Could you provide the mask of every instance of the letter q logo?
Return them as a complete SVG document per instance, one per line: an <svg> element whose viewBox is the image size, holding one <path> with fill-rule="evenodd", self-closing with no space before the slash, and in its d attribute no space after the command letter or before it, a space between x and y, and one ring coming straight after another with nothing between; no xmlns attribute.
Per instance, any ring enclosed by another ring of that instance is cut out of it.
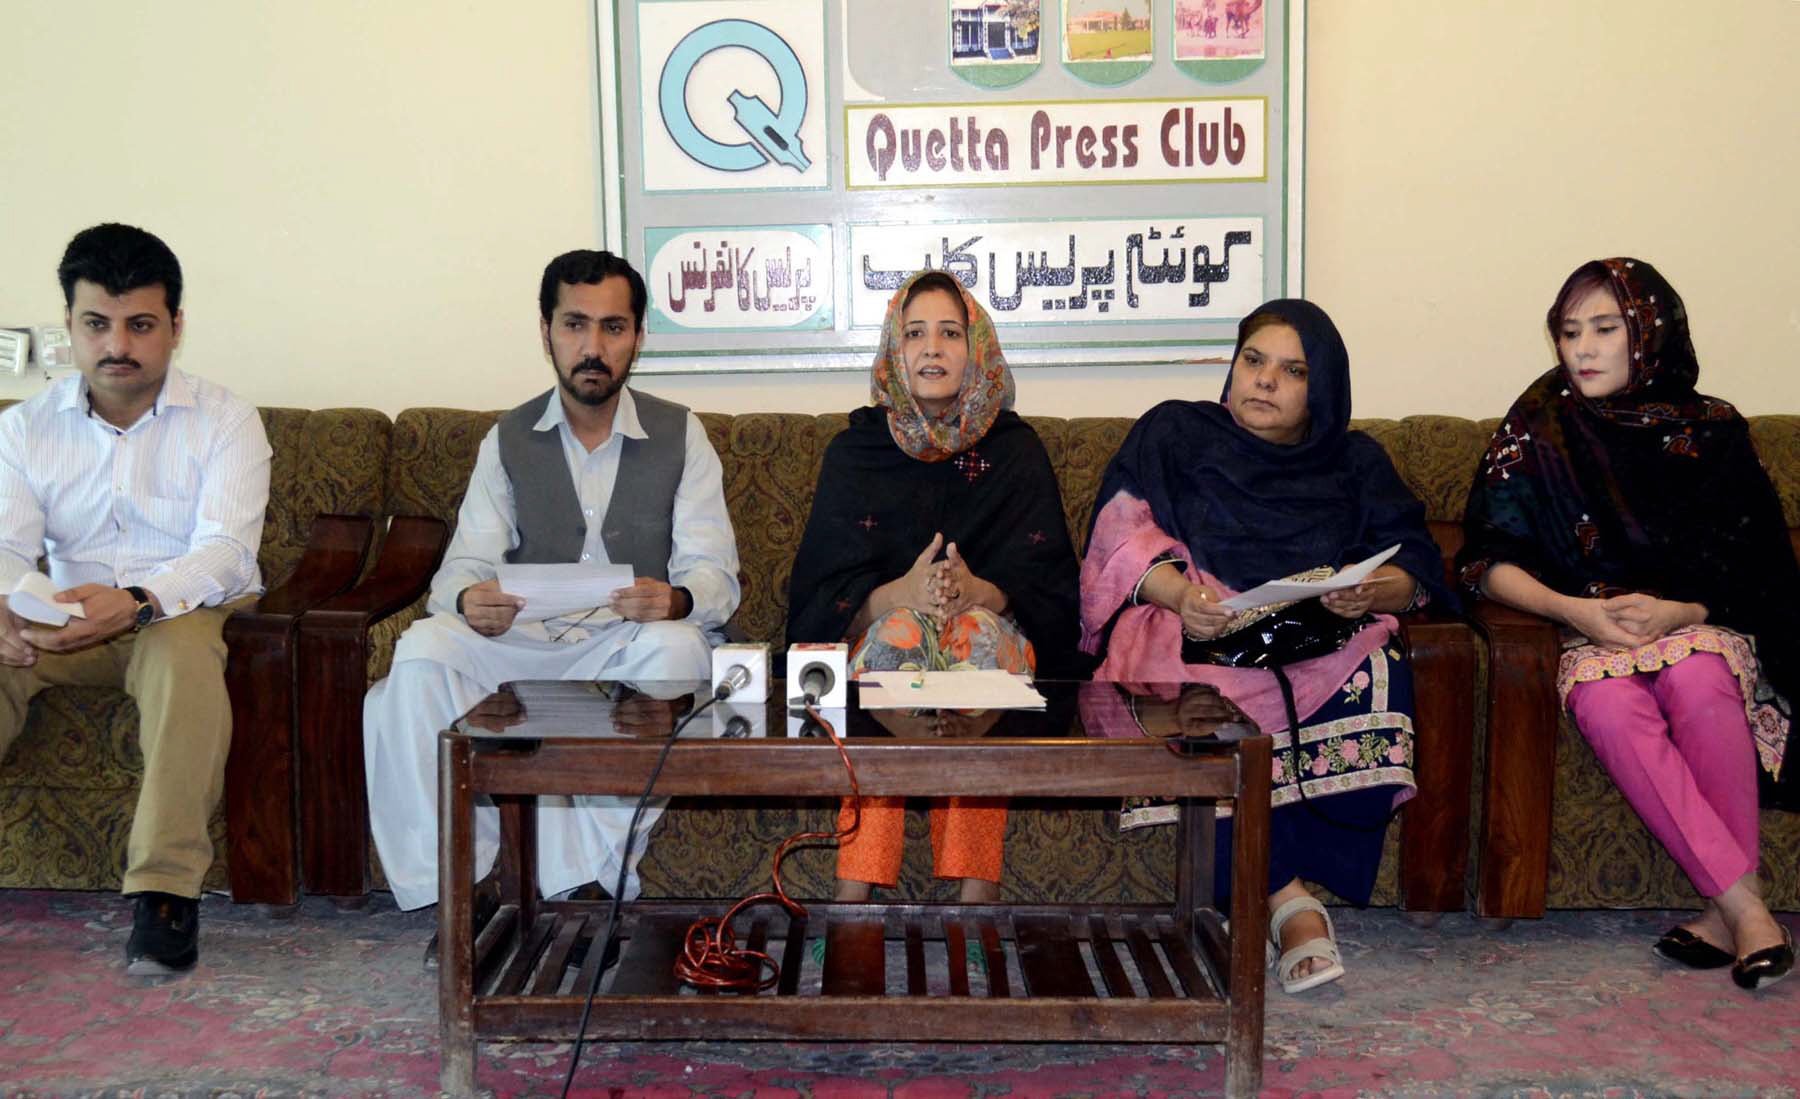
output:
<svg viewBox="0 0 1800 1099"><path fill-rule="evenodd" d="M660 110L666 130L679 148L696 162L719 171L746 172L773 162L803 173L811 166L798 133L806 115L808 92L804 68L794 49L779 34L762 24L742 19L721 19L699 26L680 40L664 64L659 85ZM694 68L709 52L737 46L756 54L769 66L779 83L779 108L772 111L762 98L733 89L726 98L733 109L733 120L746 140L727 144L699 130L687 108L687 85Z"/></svg>

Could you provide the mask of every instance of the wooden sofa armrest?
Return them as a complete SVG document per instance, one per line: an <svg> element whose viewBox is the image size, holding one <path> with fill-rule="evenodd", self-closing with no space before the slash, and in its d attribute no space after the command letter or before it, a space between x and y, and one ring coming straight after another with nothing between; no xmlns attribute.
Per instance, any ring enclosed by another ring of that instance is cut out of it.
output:
<svg viewBox="0 0 1800 1099"><path fill-rule="evenodd" d="M352 586L364 563L374 530L370 517L326 514L315 518L299 565L286 580L263 596L254 610L239 611L228 618L222 631L227 650L226 682L232 711L233 732L226 770L224 796L227 825L227 861L231 894L238 903L292 904L299 898L298 817L295 790L295 630L303 612Z"/></svg>
<svg viewBox="0 0 1800 1099"><path fill-rule="evenodd" d="M1542 917L1547 894L1557 732L1560 718L1555 680L1560 651L1559 626L1546 619L1484 599L1476 602L1474 620L1487 639L1489 651L1488 711L1482 797L1483 819L1478 842L1477 915L1494 918Z"/></svg>
<svg viewBox="0 0 1800 1099"><path fill-rule="evenodd" d="M362 707L367 688L371 628L415 603L427 590L449 542L448 526L431 517L394 516L376 563L364 582L304 613L299 626L298 660L308 685L298 704L298 780L301 876L307 892L357 898L368 892L368 808L363 754Z"/></svg>
<svg viewBox="0 0 1800 1099"><path fill-rule="evenodd" d="M1528 642L1535 636L1537 644L1559 645L1559 627L1549 619L1484 598L1475 600L1472 620L1484 634L1491 637L1497 632L1507 634L1511 640Z"/></svg>
<svg viewBox="0 0 1800 1099"><path fill-rule="evenodd" d="M396 516L391 521L380 553L370 574L354 588L314 608L316 614L332 616L346 615L359 616L370 626L404 609L426 594L448 544L449 536L448 526L442 520L423 516Z"/></svg>
<svg viewBox="0 0 1800 1099"><path fill-rule="evenodd" d="M1402 635L1410 651L1415 683L1414 767L1418 794L1404 807L1399 880L1402 907L1410 911L1434 912L1459 911L1465 907L1471 808L1470 794L1475 726L1475 691L1479 638L1464 620L1442 612L1429 609L1400 616Z"/></svg>

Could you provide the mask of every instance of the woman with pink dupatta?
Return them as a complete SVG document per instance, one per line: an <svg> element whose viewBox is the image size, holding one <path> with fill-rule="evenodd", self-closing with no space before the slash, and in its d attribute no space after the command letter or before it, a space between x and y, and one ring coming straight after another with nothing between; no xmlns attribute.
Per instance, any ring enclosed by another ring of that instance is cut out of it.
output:
<svg viewBox="0 0 1800 1099"><path fill-rule="evenodd" d="M1218 688L1274 739L1269 932L1283 989L1293 994L1339 978L1344 971L1328 914L1302 882L1313 881L1352 903L1366 904L1373 889L1387 819L1412 793L1412 677L1390 613L1456 602L1445 586L1442 558L1424 526L1423 509L1373 438L1351 430L1347 351L1328 315L1308 302L1284 298L1264 304L1243 321L1220 402L1166 401L1139 419L1105 473L1082 572L1083 649L1104 658L1095 679L1148 683L1205 682ZM1249 624L1219 602L1267 580L1356 563L1397 544L1400 550L1361 585L1321 597L1329 610L1354 621L1376 611L1339 651L1286 666L1300 729L1292 732L1275 676L1269 670L1184 663L1183 639L1214 640ZM1230 827L1220 822L1216 866L1229 866Z"/></svg>

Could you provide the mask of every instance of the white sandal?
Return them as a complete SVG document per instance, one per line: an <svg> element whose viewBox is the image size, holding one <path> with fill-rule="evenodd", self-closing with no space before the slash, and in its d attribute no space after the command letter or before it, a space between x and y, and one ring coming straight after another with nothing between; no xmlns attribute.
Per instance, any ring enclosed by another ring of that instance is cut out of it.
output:
<svg viewBox="0 0 1800 1099"><path fill-rule="evenodd" d="M1269 954L1274 960L1276 975L1285 993L1297 994L1341 978L1345 971L1335 937L1335 929L1328 911L1317 899L1309 895L1291 899L1281 905L1271 914ZM1301 912L1316 912L1325 922L1327 937L1311 939L1275 957L1280 947L1282 929L1288 921ZM1327 963L1300 977L1292 976L1300 964L1310 959Z"/></svg>

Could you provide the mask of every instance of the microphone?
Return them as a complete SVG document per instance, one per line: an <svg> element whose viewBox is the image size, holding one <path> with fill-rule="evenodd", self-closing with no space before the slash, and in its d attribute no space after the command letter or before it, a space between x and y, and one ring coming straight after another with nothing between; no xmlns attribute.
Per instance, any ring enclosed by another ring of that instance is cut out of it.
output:
<svg viewBox="0 0 1800 1099"><path fill-rule="evenodd" d="M845 644L799 643L790 646L788 656L789 682L789 701L796 704L804 701L820 708L843 709L848 705L847 679L848 648Z"/></svg>
<svg viewBox="0 0 1800 1099"><path fill-rule="evenodd" d="M815 704L828 693L835 684L835 678L830 667L821 662L815 661L806 665L801 672L799 679L803 696L807 698Z"/></svg>
<svg viewBox="0 0 1800 1099"><path fill-rule="evenodd" d="M712 653L712 679L715 697L721 701L732 698L742 701L762 701L768 698L769 666L769 646L761 643L731 643L718 646Z"/></svg>
<svg viewBox="0 0 1800 1099"><path fill-rule="evenodd" d="M715 688L715 694L721 701L730 697L734 693L748 686L752 680L752 673L742 664L731 666L719 680Z"/></svg>

